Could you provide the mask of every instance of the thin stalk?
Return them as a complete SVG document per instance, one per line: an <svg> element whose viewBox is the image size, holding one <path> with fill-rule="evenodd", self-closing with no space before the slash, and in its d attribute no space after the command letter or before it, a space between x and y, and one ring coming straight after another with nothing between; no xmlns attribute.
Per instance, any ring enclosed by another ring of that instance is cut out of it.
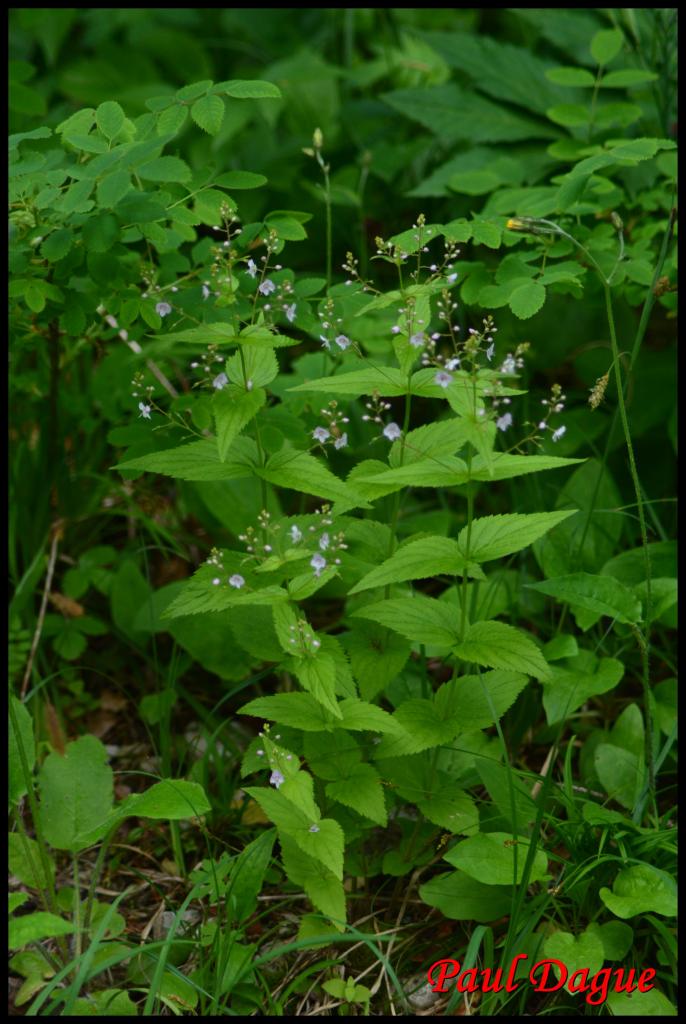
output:
<svg viewBox="0 0 686 1024"><path fill-rule="evenodd" d="M74 896L74 910L73 914L74 928L74 955L76 959L80 959L82 948L81 917L81 904L80 881L78 859L78 855L73 853L72 858Z"/></svg>

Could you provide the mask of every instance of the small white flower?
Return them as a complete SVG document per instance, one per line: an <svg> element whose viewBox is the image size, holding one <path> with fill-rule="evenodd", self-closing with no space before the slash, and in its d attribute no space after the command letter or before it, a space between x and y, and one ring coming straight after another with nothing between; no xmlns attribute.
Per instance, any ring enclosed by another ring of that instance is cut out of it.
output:
<svg viewBox="0 0 686 1024"><path fill-rule="evenodd" d="M391 329L391 333L395 335L401 332L401 329L399 325L394 325Z"/></svg>
<svg viewBox="0 0 686 1024"><path fill-rule="evenodd" d="M456 370L460 365L460 359L456 357L447 361L445 365L446 370L451 371Z"/></svg>
<svg viewBox="0 0 686 1024"><path fill-rule="evenodd" d="M330 543L330 537L327 531L321 535L319 542L319 546L320 550L324 551L329 547Z"/></svg>
<svg viewBox="0 0 686 1024"><path fill-rule="evenodd" d="M228 383L228 378L226 373L222 372L213 379L212 384L215 389L220 390L224 388Z"/></svg>
<svg viewBox="0 0 686 1024"><path fill-rule="evenodd" d="M414 334L409 338L409 342L412 347L419 348L423 347L425 340L425 336L423 332L419 332Z"/></svg>
<svg viewBox="0 0 686 1024"><path fill-rule="evenodd" d="M504 361L501 367L501 372L505 374L514 374L516 370L516 363L514 358L512 355L508 355Z"/></svg>
<svg viewBox="0 0 686 1024"><path fill-rule="evenodd" d="M557 442L566 432L566 426L562 425L553 432L552 437L552 442Z"/></svg>
<svg viewBox="0 0 686 1024"><path fill-rule="evenodd" d="M513 419L511 413L507 412L496 420L496 425L497 429L503 431L507 430L511 425L512 427Z"/></svg>
<svg viewBox="0 0 686 1024"><path fill-rule="evenodd" d="M401 429L397 423L391 422L384 427L383 434L389 441L394 441L401 437L402 433Z"/></svg>
<svg viewBox="0 0 686 1024"><path fill-rule="evenodd" d="M312 557L309 564L314 570L315 577L319 578L326 567L328 561L321 554L315 553Z"/></svg>
<svg viewBox="0 0 686 1024"><path fill-rule="evenodd" d="M138 407L140 411L140 416L146 419L151 419L151 406L143 402L139 402Z"/></svg>
<svg viewBox="0 0 686 1024"><path fill-rule="evenodd" d="M292 543L296 544L299 543L302 538L302 533L300 529L296 525L292 525L289 532Z"/></svg>
<svg viewBox="0 0 686 1024"><path fill-rule="evenodd" d="M538 425L538 429L544 430L547 429L547 425L546 421L540 421Z"/></svg>
<svg viewBox="0 0 686 1024"><path fill-rule="evenodd" d="M486 350L486 355L488 362L492 361L494 355L495 349L495 343L491 343Z"/></svg>
<svg viewBox="0 0 686 1024"><path fill-rule="evenodd" d="M344 433L334 441L334 448L338 450L346 446L348 442L347 433Z"/></svg>
<svg viewBox="0 0 686 1024"><path fill-rule="evenodd" d="M325 336L324 335L320 335L320 340L322 343L322 347L326 349L326 350L330 350L330 343L329 339Z"/></svg>
<svg viewBox="0 0 686 1024"><path fill-rule="evenodd" d="M309 832L314 833L320 832L320 828L316 824L312 824L309 829Z"/></svg>
<svg viewBox="0 0 686 1024"><path fill-rule="evenodd" d="M221 582L219 578L215 578L212 580L212 584L215 586L220 585L220 581Z"/></svg>
<svg viewBox="0 0 686 1024"><path fill-rule="evenodd" d="M108 324L108 325L114 329L118 329L118 322L114 316L108 314L105 316L105 320Z"/></svg>
<svg viewBox="0 0 686 1024"><path fill-rule="evenodd" d="M256 751L256 755L259 757L260 757L264 756L264 750L260 749Z"/></svg>
<svg viewBox="0 0 686 1024"><path fill-rule="evenodd" d="M330 431L322 426L318 426L312 433L312 437L319 442L323 444L330 436Z"/></svg>
<svg viewBox="0 0 686 1024"><path fill-rule="evenodd" d="M336 343L341 349L345 350L350 346L351 342L349 338L343 334L340 334L334 339Z"/></svg>
<svg viewBox="0 0 686 1024"><path fill-rule="evenodd" d="M248 391L252 391L254 386L253 381L249 378L246 382L246 390Z"/></svg>
<svg viewBox="0 0 686 1024"><path fill-rule="evenodd" d="M160 317L164 317L168 315L172 312L172 306L166 302L162 301L156 304L155 309Z"/></svg>
<svg viewBox="0 0 686 1024"><path fill-rule="evenodd" d="M446 389L454 379L450 373L444 371L440 371L436 373L434 379L434 383L441 387Z"/></svg>
<svg viewBox="0 0 686 1024"><path fill-rule="evenodd" d="M245 584L245 579L239 574L233 574L229 579L229 584L233 587L237 589L242 588Z"/></svg>
<svg viewBox="0 0 686 1024"><path fill-rule="evenodd" d="M459 273L455 272L450 274L447 277L447 281L452 284L453 283L457 280L458 274Z"/></svg>
<svg viewBox="0 0 686 1024"><path fill-rule="evenodd" d="M266 296L272 293L276 290L276 286L271 279L268 278L259 284L258 290L260 293Z"/></svg>
<svg viewBox="0 0 686 1024"><path fill-rule="evenodd" d="M285 307L285 313L288 320L291 324L295 320L297 311L297 307L296 303L292 303L292 304Z"/></svg>
<svg viewBox="0 0 686 1024"><path fill-rule="evenodd" d="M206 284L202 284L202 294L203 300L207 300L210 296L211 292L209 288Z"/></svg>
<svg viewBox="0 0 686 1024"><path fill-rule="evenodd" d="M281 772L277 769L274 769L271 774L269 782L273 786L278 789L285 780L285 778Z"/></svg>
<svg viewBox="0 0 686 1024"><path fill-rule="evenodd" d="M247 272L251 277L255 278L258 269L256 263L250 258L247 263Z"/></svg>

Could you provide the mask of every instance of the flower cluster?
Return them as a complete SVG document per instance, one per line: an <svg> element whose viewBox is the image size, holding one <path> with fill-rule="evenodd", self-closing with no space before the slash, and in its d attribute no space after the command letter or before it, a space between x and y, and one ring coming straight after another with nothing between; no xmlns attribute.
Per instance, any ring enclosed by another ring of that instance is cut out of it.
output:
<svg viewBox="0 0 686 1024"><path fill-rule="evenodd" d="M321 303L317 314L320 322L320 327L323 332L319 335L322 346L328 351L332 351L332 344L344 351L350 347L353 343L349 337L342 331L343 318L336 315L335 303L333 299L329 298Z"/></svg>
<svg viewBox="0 0 686 1024"><path fill-rule="evenodd" d="M140 399L138 403L139 417L150 420L153 409L152 396L154 389L153 385L144 386L145 377L142 372L136 372L132 380L132 397Z"/></svg>
<svg viewBox="0 0 686 1024"><path fill-rule="evenodd" d="M299 619L296 624L292 624L289 628L289 645L297 647L302 654L313 654L317 652L321 646L321 642L309 624L306 619Z"/></svg>
<svg viewBox="0 0 686 1024"><path fill-rule="evenodd" d="M205 564L212 567L217 571L221 573L225 571L223 556L221 552L216 548L212 548ZM233 573L225 582L233 589L242 589L246 584L244 577L238 573ZM219 575L212 578L213 587L222 585L222 579Z"/></svg>
<svg viewBox="0 0 686 1024"><path fill-rule="evenodd" d="M591 389L588 401L590 406L593 410L597 409L604 399L606 390L609 382L609 371L598 378Z"/></svg>
<svg viewBox="0 0 686 1024"><path fill-rule="evenodd" d="M557 383L552 386L550 399L542 399L541 403L546 409L545 417L537 425L539 430L552 430L551 440L556 443L566 432L566 427L564 424L554 429L549 424L550 417L563 411L565 407L566 394L562 393L562 387Z"/></svg>
<svg viewBox="0 0 686 1024"><path fill-rule="evenodd" d="M199 383L207 383L211 381L212 387L218 390L223 388L229 383L228 378L224 371L216 375L217 364L223 364L226 358L219 353L219 348L217 344L212 343L207 345L206 352L196 360L192 361L189 367L193 370L201 369L205 377Z"/></svg>
<svg viewBox="0 0 686 1024"><path fill-rule="evenodd" d="M349 418L345 416L338 409L338 403L334 399L328 403L328 407L323 408L319 411L326 421L325 425L319 425L312 432L312 436L315 441L322 445L329 443L337 450L347 446L348 442L347 432L343 429L349 422Z"/></svg>

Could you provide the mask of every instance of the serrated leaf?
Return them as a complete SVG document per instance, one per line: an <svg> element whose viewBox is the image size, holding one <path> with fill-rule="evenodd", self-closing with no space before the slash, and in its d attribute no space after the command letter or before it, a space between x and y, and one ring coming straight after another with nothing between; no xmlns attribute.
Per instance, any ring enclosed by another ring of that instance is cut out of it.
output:
<svg viewBox="0 0 686 1024"><path fill-rule="evenodd" d="M184 124L188 116L188 106L180 104L176 104L168 107L164 110L160 112L157 121L157 131L158 135L176 135Z"/></svg>
<svg viewBox="0 0 686 1024"><path fill-rule="evenodd" d="M520 319L528 319L540 310L545 302L546 292L544 285L537 281L529 281L515 289L509 297L508 303L513 313Z"/></svg>
<svg viewBox="0 0 686 1024"><path fill-rule="evenodd" d="M575 510L558 512L523 514L514 513L484 517L473 520L470 532L466 526L457 537L457 543L464 557L479 562L484 562L503 557L528 546L560 522L575 514Z"/></svg>
<svg viewBox="0 0 686 1024"><path fill-rule="evenodd" d="M289 389L290 392L323 392L327 394L343 394L353 396L372 395L375 390L381 397L391 397L405 395L408 389L407 378L397 367L373 367L364 370L349 372L305 382Z"/></svg>
<svg viewBox="0 0 686 1024"><path fill-rule="evenodd" d="M373 731L385 733L397 732L397 725L393 717L381 708L358 698L346 698L339 703L339 708L343 719L334 723L337 727L355 731Z"/></svg>
<svg viewBox="0 0 686 1024"><path fill-rule="evenodd" d="M642 610L641 602L633 591L612 577L597 575L581 572L531 584L525 584L529 588L597 614L608 616L622 623L634 624L640 621Z"/></svg>
<svg viewBox="0 0 686 1024"><path fill-rule="evenodd" d="M441 646L453 646L458 638L458 627L456 611L445 604L431 598L418 595L412 598L391 599L365 606L353 613L353 617L368 619L378 622L416 643Z"/></svg>
<svg viewBox="0 0 686 1024"><path fill-rule="evenodd" d="M131 180L128 171L115 171L102 178L97 187L97 199L100 206L110 208L116 205L129 191L131 187Z"/></svg>
<svg viewBox="0 0 686 1024"><path fill-rule="evenodd" d="M311 857L299 848L295 841L286 835L280 835L280 842L284 869L292 883L303 888L315 907L331 920L338 931L343 931L345 927L345 894L342 883L326 865Z"/></svg>
<svg viewBox="0 0 686 1024"><path fill-rule="evenodd" d="M314 655L308 657L294 658L288 662L288 667L297 677L302 686L332 715L336 718L342 718L336 697L335 690L336 671L333 657L321 650Z"/></svg>
<svg viewBox="0 0 686 1024"><path fill-rule="evenodd" d="M348 653L352 670L358 683L361 696L365 700L371 700L386 688L404 667L410 654L410 645L406 640L376 624L362 622L354 627L353 631L342 636L341 639Z"/></svg>
<svg viewBox="0 0 686 1024"><path fill-rule="evenodd" d="M256 468L255 473L271 484L339 502L344 510L356 507L369 507L368 502L351 487L339 479L310 453L285 448L270 457L265 466Z"/></svg>
<svg viewBox="0 0 686 1024"><path fill-rule="evenodd" d="M257 387L250 391L233 386L229 386L216 392L212 399L213 410L217 435L217 444L220 462L225 462L233 441L266 402L266 393L263 388Z"/></svg>
<svg viewBox="0 0 686 1024"><path fill-rule="evenodd" d="M191 171L187 164L180 158L166 155L155 158L136 168L136 172L142 179L157 182L169 182L185 184L191 180Z"/></svg>
<svg viewBox="0 0 686 1024"><path fill-rule="evenodd" d="M509 669L518 672L524 672L541 679L547 678L550 670L540 650L530 638L521 631L507 624L495 621L476 622L468 627L460 643L453 647L453 653L462 660L493 668Z"/></svg>
<svg viewBox="0 0 686 1024"><path fill-rule="evenodd" d="M254 442L246 438L236 438L231 449L231 458L227 457L223 463L220 459L216 439L206 439L163 451L141 456L118 464L113 468L128 470L140 470L158 473L179 479L195 481L226 480L236 479L251 475L255 468L253 460L257 457Z"/></svg>
<svg viewBox="0 0 686 1024"><path fill-rule="evenodd" d="M347 775L342 773L343 777L326 785L327 796L349 807L383 827L387 826L387 816L383 790L378 772L371 765L362 763L354 766Z"/></svg>
<svg viewBox="0 0 686 1024"><path fill-rule="evenodd" d="M353 594L372 588L398 582L417 579L424 579L440 574L455 576L467 575L478 578L485 578L477 566L468 562L458 542L445 537L431 536L409 541L400 548L380 565L365 575L348 593Z"/></svg>
<svg viewBox="0 0 686 1024"><path fill-rule="evenodd" d="M522 838L517 839L516 862L517 871L515 876L515 845L511 833L501 832L494 832L472 836L456 845L443 857L446 861L480 883L488 885L504 885L521 884L530 844L529 840ZM529 878L530 883L546 878L548 870L548 860L544 850L538 849L535 853Z"/></svg>
<svg viewBox="0 0 686 1024"><path fill-rule="evenodd" d="M221 128L225 110L224 103L220 96L213 94L208 94L195 101L190 109L192 119L204 131L211 135L217 135Z"/></svg>
<svg viewBox="0 0 686 1024"><path fill-rule="evenodd" d="M275 84L260 80L232 80L219 83L214 86L214 90L238 99L282 99L281 91Z"/></svg>
<svg viewBox="0 0 686 1024"><path fill-rule="evenodd" d="M334 716L330 713L308 693L293 692L258 698L241 707L238 713L266 719L276 723L300 729L307 732L316 732L332 729L334 724Z"/></svg>

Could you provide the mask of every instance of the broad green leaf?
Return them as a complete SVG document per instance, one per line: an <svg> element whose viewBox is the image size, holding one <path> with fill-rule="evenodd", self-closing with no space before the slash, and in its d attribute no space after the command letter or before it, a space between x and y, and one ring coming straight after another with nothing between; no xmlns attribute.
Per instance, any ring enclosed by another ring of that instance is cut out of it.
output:
<svg viewBox="0 0 686 1024"><path fill-rule="evenodd" d="M611 576L603 576L580 572L531 584L525 584L529 588L600 615L605 615L624 623L635 624L641 620L641 602L633 592Z"/></svg>
<svg viewBox="0 0 686 1024"><path fill-rule="evenodd" d="M35 764L35 746L33 720L31 715L24 703L12 695L10 699L17 726L17 732L11 716L9 720L8 753L9 785L9 799L12 804L17 803L28 791L27 785L30 781ZM29 780L25 776L23 761L20 751L20 746L23 751L24 757L29 774Z"/></svg>
<svg viewBox="0 0 686 1024"><path fill-rule="evenodd" d="M20 949L31 943L38 942L44 939L71 934L75 931L74 925L52 913L39 911L33 913L11 918L9 924L8 944L11 949Z"/></svg>
<svg viewBox="0 0 686 1024"><path fill-rule="evenodd" d="M418 595L413 598L405 598L391 599L365 606L353 613L353 617L365 618L382 624L410 640L421 644L443 646L453 646L458 638L458 626L455 610L434 599Z"/></svg>
<svg viewBox="0 0 686 1024"><path fill-rule="evenodd" d="M551 68L545 72L547 79L555 84L572 87L593 87L595 83L595 77L591 72L583 68L567 67Z"/></svg>
<svg viewBox="0 0 686 1024"><path fill-rule="evenodd" d="M549 726L562 720L578 709L589 697L604 693L613 688L620 682L624 673L624 666L619 660L611 658L598 659L590 651L580 651L576 656L560 655L568 659L563 666L555 665L550 667L550 678L544 683L543 702ZM546 646L543 651L548 661L552 660Z"/></svg>
<svg viewBox="0 0 686 1024"><path fill-rule="evenodd" d="M623 960L631 947L634 935L633 929L620 921L610 921L603 924L593 922L587 926L586 932L599 938L602 944L605 959L613 961Z"/></svg>
<svg viewBox="0 0 686 1024"><path fill-rule="evenodd" d="M232 80L214 84L214 91L223 93L233 98L242 99L278 99L283 98L280 89L273 83L254 79L256 80Z"/></svg>
<svg viewBox="0 0 686 1024"><path fill-rule="evenodd" d="M283 864L287 875L295 885L302 886L315 907L325 915L331 919L336 929L343 932L345 925L345 894L342 883L327 865L305 853L288 835L280 835L280 841Z"/></svg>
<svg viewBox="0 0 686 1024"><path fill-rule="evenodd" d="M354 626L353 630L340 638L346 648L353 673L358 683L361 696L365 700L371 700L384 690L403 669L410 654L410 645L406 640L374 623L361 622Z"/></svg>
<svg viewBox="0 0 686 1024"><path fill-rule="evenodd" d="M54 888L55 866L52 859L48 854L45 866L40 854L40 850L37 842L29 837L16 832L8 834L8 865L10 872L18 878L24 884L31 888L43 891L50 891Z"/></svg>
<svg viewBox="0 0 686 1024"><path fill-rule="evenodd" d="M125 119L125 114L121 107L117 102L111 101L107 101L99 105L95 113L95 120L98 128L107 139L112 140L121 130L124 125Z"/></svg>
<svg viewBox="0 0 686 1024"><path fill-rule="evenodd" d="M646 1019L667 1016L678 1016L678 1010L670 1000L658 989L653 988L646 991L622 992L610 991L605 1005L613 1016L640 1016Z"/></svg>
<svg viewBox="0 0 686 1024"><path fill-rule="evenodd" d="M174 156L159 156L138 167L137 174L146 181L163 182L170 182L183 184L189 182L191 178L191 171L187 164L179 158Z"/></svg>
<svg viewBox="0 0 686 1024"><path fill-rule="evenodd" d="M64 757L53 751L44 761L39 775L41 824L45 838L52 847L76 853L97 841L102 836L112 808L113 790L113 773L108 763L108 754L102 743L92 735L85 735L67 745Z"/></svg>
<svg viewBox="0 0 686 1024"><path fill-rule="evenodd" d="M322 650L308 657L292 658L287 663L289 668L297 677L302 686L332 715L339 719L341 715L335 693L336 668L333 658Z"/></svg>
<svg viewBox="0 0 686 1024"><path fill-rule="evenodd" d="M508 303L513 313L520 319L529 319L542 308L546 297L546 288L537 281L527 281L512 292L509 298Z"/></svg>
<svg viewBox="0 0 686 1024"><path fill-rule="evenodd" d="M149 787L145 792L128 796L117 808L117 814L123 817L133 816L158 820L176 821L199 817L210 812L211 806L205 794L203 787L197 783L183 780L165 779Z"/></svg>
<svg viewBox="0 0 686 1024"><path fill-rule="evenodd" d="M340 773L344 776L335 781L329 782L326 787L327 796L349 807L383 827L387 826L387 816L383 790L378 772L370 764L357 764L351 769L349 774Z"/></svg>
<svg viewBox="0 0 686 1024"><path fill-rule="evenodd" d="M549 119L555 123L565 127L580 127L586 125L590 122L590 108L580 104L571 104L568 103L556 105L548 109L546 113Z"/></svg>
<svg viewBox="0 0 686 1024"><path fill-rule="evenodd" d="M128 172L120 170L108 174L98 183L96 192L99 205L108 208L114 207L131 189L131 179Z"/></svg>
<svg viewBox="0 0 686 1024"><path fill-rule="evenodd" d="M397 725L393 717L381 708L377 706L357 698L346 698L340 702L339 706L342 716L342 721L333 722L336 727L354 731L372 731L389 733L397 731Z"/></svg>
<svg viewBox="0 0 686 1024"><path fill-rule="evenodd" d="M157 133L160 135L174 135L178 133L188 117L188 107L184 105L173 105L160 112L157 121Z"/></svg>
<svg viewBox="0 0 686 1024"><path fill-rule="evenodd" d="M254 469L255 473L271 484L328 499L338 502L340 511L358 507L369 507L368 502L350 486L339 479L310 453L285 448L270 457L265 466Z"/></svg>
<svg viewBox="0 0 686 1024"><path fill-rule="evenodd" d="M456 576L466 575L478 578L485 578L477 565L468 562L458 542L445 537L433 536L409 541L401 547L388 559L365 575L348 593L353 594L376 587L408 580L423 579L441 574Z"/></svg>
<svg viewBox="0 0 686 1024"><path fill-rule="evenodd" d="M307 731L319 732L333 727L334 717L309 693L294 692L258 698L239 708L239 713L269 720L284 725Z"/></svg>
<svg viewBox="0 0 686 1024"><path fill-rule="evenodd" d="M241 190L258 188L264 186L268 180L264 175L244 170L232 170L224 173L214 180L214 184L232 190Z"/></svg>
<svg viewBox="0 0 686 1024"><path fill-rule="evenodd" d="M427 820L454 834L469 834L477 831L479 824L479 816L478 809L474 801L468 794L456 787L446 773L439 773L436 778L439 785L426 797L416 801L418 809Z"/></svg>
<svg viewBox="0 0 686 1024"><path fill-rule="evenodd" d="M485 923L496 920L509 912L511 905L512 886L484 885L461 871L457 870L439 875L419 887L419 894L424 903L436 908L448 919L463 921L473 921Z"/></svg>
<svg viewBox="0 0 686 1024"><path fill-rule="evenodd" d="M584 461L583 459L564 458L545 455L512 455L504 453L494 453L490 464L486 465L480 455L472 461L471 474L464 473L463 478L455 482L459 484L466 483L469 479L481 481L508 479L535 472L568 467Z"/></svg>
<svg viewBox="0 0 686 1024"><path fill-rule="evenodd" d="M220 96L213 94L208 94L197 99L190 109L191 117L202 130L211 135L217 135L220 131L225 111L224 103Z"/></svg>
<svg viewBox="0 0 686 1024"><path fill-rule="evenodd" d="M354 396L371 395L376 391L381 397L392 397L406 394L408 389L407 378L397 367L370 367L363 370L348 372L306 382L288 389L292 392L322 392L333 395L340 394Z"/></svg>
<svg viewBox="0 0 686 1024"><path fill-rule="evenodd" d="M524 672L542 679L547 678L550 670L542 654L531 638L521 631L507 624L495 621L485 621L475 623L468 627L462 639L453 649L453 653L462 660L493 668L509 669L518 672Z"/></svg>
<svg viewBox="0 0 686 1024"><path fill-rule="evenodd" d="M456 845L443 857L446 861L480 883L488 885L504 885L521 884L524 867L528 854L530 842L523 838L518 838L515 843L511 834L502 831L472 836ZM544 850L538 849L535 854L529 878L529 883L543 879L548 875L548 860ZM515 877L515 845L517 873Z"/></svg>
<svg viewBox="0 0 686 1024"><path fill-rule="evenodd" d="M333 732L308 733L303 739L303 753L307 760L308 766L317 777L329 781L336 781L343 777L348 777L361 761L361 752L359 742L346 731L338 729Z"/></svg>
<svg viewBox="0 0 686 1024"><path fill-rule="evenodd" d="M591 976L599 971L603 965L605 957L603 945L599 937L591 931L587 930L578 935L563 931L556 931L546 937L543 948L546 958L559 960L566 966L569 975L581 970L587 970ZM554 969L556 976L560 976L558 969L554 964Z"/></svg>
<svg viewBox="0 0 686 1024"><path fill-rule="evenodd" d="M246 921L257 908L257 898L262 889L264 878L270 864L275 836L274 830L268 830L244 847L232 865L228 898L233 907L236 921L240 924Z"/></svg>
<svg viewBox="0 0 686 1024"><path fill-rule="evenodd" d="M226 459L230 448L235 438L257 413L266 401L266 391L260 387L247 391L232 384L214 393L212 400L217 436L217 442L219 457L223 463Z"/></svg>
<svg viewBox="0 0 686 1024"><path fill-rule="evenodd" d="M378 485L384 488L384 493L388 493L406 486L435 488L445 486L456 486L467 481L467 465L463 460L453 456L446 455L418 461L410 465L405 465L379 472L374 472L364 478L372 485Z"/></svg>
<svg viewBox="0 0 686 1024"><path fill-rule="evenodd" d="M41 245L41 255L51 262L55 262L61 259L70 251L73 241L73 232L67 228L61 228L51 233Z"/></svg>
<svg viewBox="0 0 686 1024"><path fill-rule="evenodd" d="M392 444L388 460L391 468L413 464L424 458L449 455L459 450L467 440L464 419L454 417L428 424L408 432L406 436Z"/></svg>
<svg viewBox="0 0 686 1024"><path fill-rule="evenodd" d="M528 683L527 676L519 672L497 669L476 675L461 676L442 685L436 692L434 699L437 710L444 719L453 718L460 732L468 732L489 726L494 723L493 713L501 717Z"/></svg>
<svg viewBox="0 0 686 1024"><path fill-rule="evenodd" d="M159 452L152 453L119 463L114 469L139 470L158 473L179 479L193 481L230 480L252 475L255 469L256 449L254 442L246 438L235 438L230 452L225 461L221 462L216 440L206 439Z"/></svg>
<svg viewBox="0 0 686 1024"><path fill-rule="evenodd" d="M600 743L595 749L593 757L594 768L602 785L609 797L630 810L635 806L644 785L646 773L642 752L634 752L611 743Z"/></svg>
<svg viewBox="0 0 686 1024"><path fill-rule="evenodd" d="M227 359L226 370L229 380L249 391L258 386L266 386L274 380L278 373L278 362L274 352L271 347L257 346L251 346Z"/></svg>
<svg viewBox="0 0 686 1024"><path fill-rule="evenodd" d="M575 513L571 511L524 514L516 513L490 516L473 520L470 532L466 526L458 536L457 542L465 557L478 562L488 561L506 556L528 546L557 524ZM466 546L469 537L469 547Z"/></svg>
<svg viewBox="0 0 686 1024"><path fill-rule="evenodd" d="M591 41L590 48L591 54L596 63L603 66L612 61L620 52L624 43L624 38L622 32L618 29L599 30L594 36Z"/></svg>
<svg viewBox="0 0 686 1024"><path fill-rule="evenodd" d="M639 69L623 69L607 73L602 79L600 83L601 87L606 88L624 88L647 84L658 79L658 75L651 71Z"/></svg>
<svg viewBox="0 0 686 1024"><path fill-rule="evenodd" d="M510 766L496 761L489 757L481 756L476 758L476 770L490 797L500 814L518 833L528 834L536 818L537 805L531 794L531 784L524 781L516 770Z"/></svg>
<svg viewBox="0 0 686 1024"><path fill-rule="evenodd" d="M622 919L627 919L643 913L655 913L668 917L674 917L677 912L677 892L675 880L667 873L651 865L643 863L623 870L616 876L612 888L602 887L599 892L601 899L611 912Z"/></svg>

